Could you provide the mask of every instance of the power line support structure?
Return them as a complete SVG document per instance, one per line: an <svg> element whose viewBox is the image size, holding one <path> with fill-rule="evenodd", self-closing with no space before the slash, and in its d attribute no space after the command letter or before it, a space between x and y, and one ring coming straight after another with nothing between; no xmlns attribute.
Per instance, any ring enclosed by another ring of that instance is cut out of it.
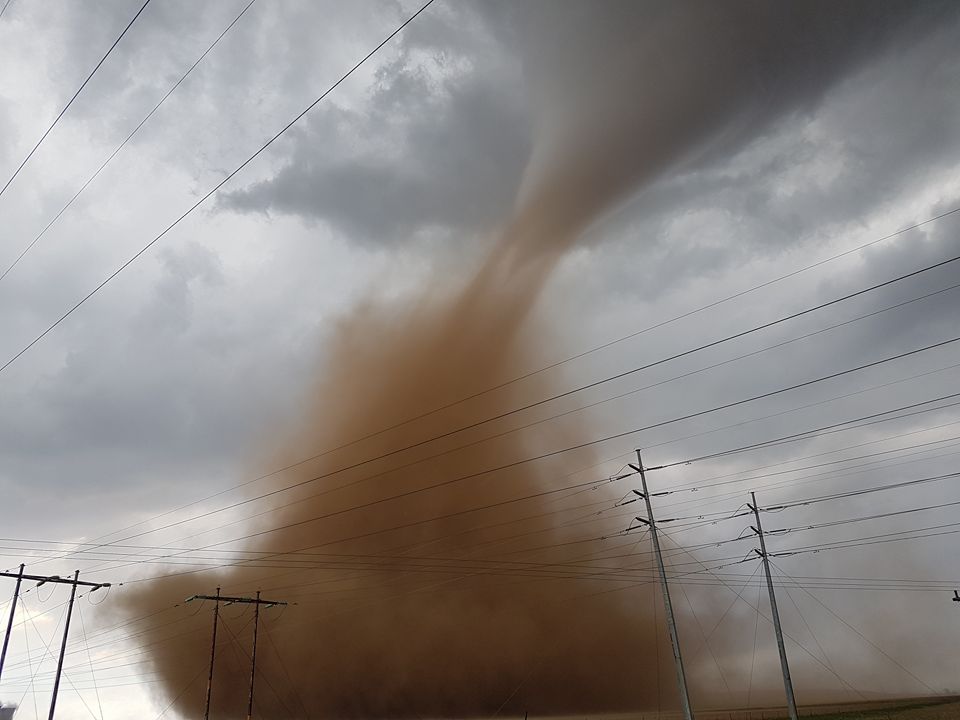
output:
<svg viewBox="0 0 960 720"><path fill-rule="evenodd" d="M773 622L782 672L788 711L790 720L798 720L798 715L794 693L775 594L759 511L759 507L754 492L750 492L752 504L747 504L753 512L756 520L756 527L751 527L759 538L760 550L753 550L761 557L765 573Z"/></svg>
<svg viewBox="0 0 960 720"><path fill-rule="evenodd" d="M90 587L90 593L103 588L111 587L111 583L96 583L79 580L79 570L75 571L73 578L63 578L59 576L44 576L24 574L22 564L18 573L0 572L0 577L9 577L17 579L16 594L19 594L20 587L23 580L37 581L37 587L46 583L71 585L71 594L66 615L65 623L49 709L48 720L54 720L59 688L62 675L63 663L67 645L71 620L78 586ZM4 655L8 643L12 627L13 611L12 607L4 642Z"/></svg>
<svg viewBox="0 0 960 720"><path fill-rule="evenodd" d="M252 720L256 665L256 655L258 635L259 613L261 606L271 607L287 605L287 602L261 599L259 590L254 597L234 597L221 595L219 586L215 595L195 595L187 598L186 603L195 600L214 600L214 623L212 635L211 651L204 719L209 720L210 713L213 673L215 657L217 625L218 621L220 604L254 604L254 618L253 641L251 656L251 667L248 697L247 720Z"/></svg>
<svg viewBox="0 0 960 720"><path fill-rule="evenodd" d="M256 593L254 608L254 616L253 639L251 657L251 667L249 687L247 716L247 720L252 720L256 664L257 643L260 605L261 606L259 589Z"/></svg>
<svg viewBox="0 0 960 720"><path fill-rule="evenodd" d="M685 720L690 720L694 718L689 696L681 653L679 637L669 592L669 588L661 551L656 524L646 480L644 466L639 448L637 454L637 465L633 467L639 473L642 486L642 494L647 510L647 519L639 518L636 519L648 526L658 566L664 604L666 612L669 635L674 659L682 709Z"/></svg>
<svg viewBox="0 0 960 720"><path fill-rule="evenodd" d="M0 652L0 679L2 679L3 670L10 640L14 619L22 582L25 564L21 563L16 578L16 583L11 603L2 649Z"/></svg>
<svg viewBox="0 0 960 720"><path fill-rule="evenodd" d="M212 635L207 687L206 689L204 719L209 720L211 701L212 686L214 671L215 655L217 635L217 631L219 619L219 612L221 588L217 586L214 604Z"/></svg>

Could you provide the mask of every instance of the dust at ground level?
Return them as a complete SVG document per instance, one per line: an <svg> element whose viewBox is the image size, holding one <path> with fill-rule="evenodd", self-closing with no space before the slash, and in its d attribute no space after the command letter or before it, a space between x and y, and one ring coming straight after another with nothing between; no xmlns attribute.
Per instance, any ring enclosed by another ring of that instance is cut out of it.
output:
<svg viewBox="0 0 960 720"><path fill-rule="evenodd" d="M951 696L943 698L918 698L799 706L800 717L815 717L819 720L960 720L960 697ZM740 708L720 710L711 709L695 711L696 720L786 720L787 714L784 706L763 708ZM575 715L549 718L551 720L683 720L680 711L668 712L649 711L642 713L621 713L598 716ZM504 718L504 720L517 720L514 718Z"/></svg>

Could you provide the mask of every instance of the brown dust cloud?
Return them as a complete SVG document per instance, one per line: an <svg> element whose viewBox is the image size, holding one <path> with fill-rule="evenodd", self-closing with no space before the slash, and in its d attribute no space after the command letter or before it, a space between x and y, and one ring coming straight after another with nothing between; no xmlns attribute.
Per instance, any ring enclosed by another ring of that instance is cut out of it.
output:
<svg viewBox="0 0 960 720"><path fill-rule="evenodd" d="M496 22L517 22L523 42L524 69L536 105L535 146L516 206L484 261L462 288L429 287L400 306L372 298L341 320L319 376L309 389L311 408L292 437L274 438L273 468L337 448L251 486L253 495L303 484L242 509L243 514L278 508L231 527L227 537L251 536L217 550L243 548L245 561L226 568L170 577L124 590L122 614L131 619L162 610L196 593L253 594L293 603L263 611L258 658L256 717L478 717L580 713L638 709L677 702L657 593L651 583L649 547L632 537L585 544L597 526L583 525L611 495L587 486L546 493L596 479L600 459L588 450L529 463L511 463L590 439L591 432L570 419L523 432L505 432L550 413L533 411L478 425L483 420L563 390L539 377L477 395L531 369L538 334L529 313L565 251L604 213L672 167L709 161L717 146L744 143L775 118L816 101L829 84L906 28L924 24L908 3L850 3L730 2L534 4L491 12ZM159 616L136 637L157 680L159 701L187 717L201 717L210 647L210 605L191 604ZM224 607L213 687L213 717L228 718L245 714L252 612L248 606ZM693 688L699 701L723 703L719 686Z"/></svg>

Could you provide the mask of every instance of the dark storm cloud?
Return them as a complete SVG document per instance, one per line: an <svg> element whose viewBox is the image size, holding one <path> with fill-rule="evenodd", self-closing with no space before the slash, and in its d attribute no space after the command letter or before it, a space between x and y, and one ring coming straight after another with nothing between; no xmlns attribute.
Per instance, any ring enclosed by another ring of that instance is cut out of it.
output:
<svg viewBox="0 0 960 720"><path fill-rule="evenodd" d="M287 151L292 158L275 177L223 196L221 205L238 210L296 214L310 220L326 220L354 239L388 244L428 227L471 232L492 230L510 210L530 149L529 123L516 80L499 66L505 61L490 54L504 51L501 45L471 41L463 44L463 23L483 37L486 28L472 13L443 11L403 38L400 57L379 70L376 87L362 110L321 108Z"/></svg>
<svg viewBox="0 0 960 720"><path fill-rule="evenodd" d="M490 229L510 208L529 147L524 117L513 108L505 107L496 87L479 81L472 86L452 88L444 99L426 103L421 99L431 93L428 80L405 70L382 93L396 97L368 118L349 112L331 112L327 121L301 135L299 142L321 150L315 157L285 167L276 178L225 196L224 205L238 210L295 213L308 219L329 221L353 239L388 243L407 237L422 227L438 226L446 230L482 231ZM342 156L355 134L361 138L388 118L390 123L400 125L392 148L373 152ZM403 107L412 99L414 108Z"/></svg>
<svg viewBox="0 0 960 720"><path fill-rule="evenodd" d="M437 4L381 60L375 71L316 109L309 122L263 157L254 177L113 286L6 374L0 418L0 496L19 509L9 532L56 538L106 531L250 477L241 466L259 438L296 406L329 327L370 278L358 269L387 253L366 253L431 230L454 240L491 230L510 210L539 128L551 129L549 108L580 102L582 122L590 123L592 89L577 92L608 24L642 37L642 20L659 6L626 4L605 21L594 3L531 6ZM714 119L722 126L624 203L565 262L542 311L561 339L537 349L547 362L696 306L959 204L960 116L959 28L950 4L846 4L831 47L783 49L810 55L789 77L752 76L738 108ZM270 5L261 0L225 42L82 206L82 212L0 287L0 333L8 354L78 298L218 171L250 151L396 24L398 7L356 3ZM63 125L63 145L52 144L2 203L4 255L55 210L68 174L87 170L86 141L112 146L242 6L155 3ZM957 333L955 292L585 413L590 438L692 411L906 350ZM565 387L612 373L933 262L957 251L960 222L952 218L811 274L562 369ZM78 78L139 6L137 1L51 11L16 0L1 24L50 42L50 57L29 57L51 77L50 107L74 90ZM652 461L678 459L951 392L957 376L940 374L846 401L651 450ZM635 441L648 445L959 361L953 349L684 426L644 434ZM625 390L956 282L957 271L949 267L840 310L756 338L721 353L651 372ZM35 134L45 103L29 118L12 102L0 97L0 156L8 166ZM388 271L410 287L422 286L449 269L415 243L397 245ZM913 608L894 605L902 622L879 629L886 649L909 654L936 611L918 600ZM937 548L923 557L889 552L918 576L942 576L954 566L948 551ZM773 454L692 467L657 480L666 484L778 460ZM846 36L844 26L860 11L877 17L862 36ZM823 555L809 572L851 572L843 557ZM861 485L902 479L897 469L854 479ZM920 675L950 663L935 653L914 665ZM951 419L946 411L897 426L909 429ZM858 560L857 571L883 577L884 561ZM530 445L552 442L556 424L532 431ZM823 644L845 659L842 627ZM615 80L634 91L640 80L616 66ZM873 437L880 428L843 436L848 444ZM842 612L853 619L868 611L842 600ZM813 441L793 449L798 456L828 447ZM748 658L751 648L732 648L730 658ZM733 628L754 619L735 610ZM567 39L558 46L545 39L558 31ZM855 515L866 505L832 510ZM629 450L632 439L605 454ZM869 607L891 607L876 596Z"/></svg>
<svg viewBox="0 0 960 720"><path fill-rule="evenodd" d="M676 169L630 201L596 233L606 241L601 253L620 257L622 271L601 280L650 300L679 282L716 274L753 259L774 257L795 246L816 246L831 239L864 231L865 219L883 211L902 197L921 190L932 177L949 178L960 143L953 128L960 106L959 56L952 51L960 26L956 19L909 46L889 49L828 92L819 108L790 114L726 160L713 157L695 167ZM951 188L942 189L933 215L956 206L958 199ZM657 264L630 264L633 254L654 251Z"/></svg>
<svg viewBox="0 0 960 720"><path fill-rule="evenodd" d="M810 118L831 86L860 69L867 58L892 54L893 78L867 74L865 84L903 80L926 68L946 82L952 70L935 60L946 52L953 33L943 30L926 54L899 65L895 62L946 18L955 25L957 13L943 3L850 3L829 13L818 3L797 4L771 20L767 6L742 5L740 15L718 21L728 34L697 31L711 23L684 23L683 17L713 12L707 4L688 3L667 13L660 3L607 3L603 14L576 3L525 6L524 11L496 4L483 13L500 53L516 53L524 68L536 112L531 119L543 145L580 147L569 134L597 119L592 107L621 101L624 118L633 118L636 93L652 108L665 103L710 115L707 131L695 131L683 157L659 161L653 154L647 164L661 172L681 158L679 183L665 191L674 207L695 198L731 196L729 211L748 210L763 198L737 198L729 176L713 177L704 168L725 166L745 146L771 130L771 123L784 116ZM473 69L429 81L420 66L398 60L362 117L334 110L313 123L315 131L299 134L289 160L275 176L225 196L224 206L243 210L288 213L312 220L323 219L363 237L392 241L432 225L486 229L504 208L518 180L528 139L518 92L504 92L509 78L492 74L488 58L451 51L452 44L415 35L405 44L404 56L425 51L439 66L468 63ZM942 114L906 114L911 103L883 112L881 95L865 89L861 112L892 125L915 125L909 136L934 149L950 133ZM844 147L851 156L875 157L877 146L891 141L882 127L873 133L841 107L829 121L831 137L851 130ZM724 66L685 67L690 56L728 55L728 47L746 46L739 76ZM897 140L883 155L893 165L907 156L916 165L924 161L922 149ZM828 191L821 200L828 222L846 199ZM786 150L796 156L776 159L789 165L810 151L816 137ZM920 100L938 83L904 89ZM704 93L699 109L691 100L672 98L678 93ZM652 151L642 143L620 149L626 155ZM790 209L795 214L805 211L802 189ZM655 55L643 54L644 38L654 38ZM440 27L437 38L450 33L450 27ZM678 115L678 124L698 125ZM672 130L648 127L655 135ZM641 119L636 137L645 136ZM792 30L781 35L781 24Z"/></svg>

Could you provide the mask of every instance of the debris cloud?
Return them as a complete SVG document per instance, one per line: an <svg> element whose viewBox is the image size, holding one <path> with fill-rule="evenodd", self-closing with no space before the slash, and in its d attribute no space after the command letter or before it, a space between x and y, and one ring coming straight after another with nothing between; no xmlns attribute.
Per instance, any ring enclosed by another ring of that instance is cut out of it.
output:
<svg viewBox="0 0 960 720"><path fill-rule="evenodd" d="M555 391L540 377L472 397L526 371L537 333L528 317L548 278L568 248L617 203L678 164L707 161L714 144L744 142L780 115L816 101L831 82L928 11L905 2L734 2L562 3L502 9L492 13L523 28L525 67L539 112L536 145L515 210L483 264L463 287L431 287L399 308L373 298L341 321L312 394L312 407L293 437L279 439L270 459L280 466L329 448L341 448L268 479L275 490L325 476L269 499L275 510L247 522L246 562L218 570L170 577L125 595L125 614L133 618L221 584L227 594L255 592L297 604L265 612L257 698L258 717L437 717L596 712L674 705L672 673L656 606L648 547L633 537L582 543L627 519L585 525L610 497L590 487L515 500L598 477L599 458L583 452L488 471L575 443L590 435L569 418L529 432L504 432L538 417L534 411L448 434ZM140 637L165 698L186 716L196 716L204 698L203 672L209 653L209 615L204 613L171 624L156 622ZM215 718L235 717L245 706L250 615L228 607L213 688ZM726 699L717 688L699 687L700 698Z"/></svg>

